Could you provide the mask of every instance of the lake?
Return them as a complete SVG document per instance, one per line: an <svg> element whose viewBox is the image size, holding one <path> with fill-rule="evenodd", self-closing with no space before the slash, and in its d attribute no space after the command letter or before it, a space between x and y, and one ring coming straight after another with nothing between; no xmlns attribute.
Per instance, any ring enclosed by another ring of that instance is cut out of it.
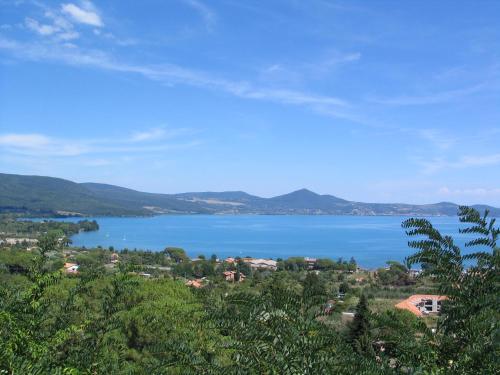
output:
<svg viewBox="0 0 500 375"><path fill-rule="evenodd" d="M209 256L215 253L218 257L237 256L247 256L269 258L287 258L293 256L305 256L337 259L341 257L348 260L353 256L361 266L371 268L383 266L387 260L403 261L413 251L407 247L408 238L401 227L401 223L406 217L384 216L267 216L248 215L228 216L206 215L164 215L152 217L137 217L129 218L103 217L95 218L100 226L100 231L76 234L72 239L75 246L94 247L98 246L107 247L112 246L116 249L147 249L159 252L168 246L182 247L192 257L202 254ZM431 222L445 234L450 234L463 243L465 236L458 234L459 222L457 217L432 217ZM64 219L74 221L79 219Z"/></svg>

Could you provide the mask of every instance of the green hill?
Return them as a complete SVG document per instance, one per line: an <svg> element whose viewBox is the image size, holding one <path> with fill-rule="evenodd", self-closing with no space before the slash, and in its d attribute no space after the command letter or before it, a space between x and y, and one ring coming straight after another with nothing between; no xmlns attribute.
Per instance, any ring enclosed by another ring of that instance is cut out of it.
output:
<svg viewBox="0 0 500 375"><path fill-rule="evenodd" d="M8 174L0 174L0 210L4 212L9 211L46 214L62 212L78 213L84 215L133 215L140 214L143 212L117 205L112 202L107 202L100 199L82 185L66 180L57 178L37 176L24 176Z"/></svg>
<svg viewBox="0 0 500 375"><path fill-rule="evenodd" d="M169 213L192 214L316 214L343 215L387 215L416 216L457 215L458 204L446 202L423 205L380 203L368 203L348 201L331 195L320 195L306 189L271 198L258 197L240 191L232 192L207 192L174 194L163 194L147 193L112 185L93 183L76 183L60 178L6 174L0 174L0 212L16 212L36 215L123 216L146 215ZM474 205L480 212L489 209L492 216L500 216L500 209L484 205Z"/></svg>
<svg viewBox="0 0 500 375"><path fill-rule="evenodd" d="M167 213L171 212L192 213L205 212L202 208L195 205L162 195L143 193L110 185L94 184L80 184L59 178L36 176L26 176L7 174L0 174L0 212L13 212L48 215L55 214L69 215L120 216L147 215L158 213Z"/></svg>

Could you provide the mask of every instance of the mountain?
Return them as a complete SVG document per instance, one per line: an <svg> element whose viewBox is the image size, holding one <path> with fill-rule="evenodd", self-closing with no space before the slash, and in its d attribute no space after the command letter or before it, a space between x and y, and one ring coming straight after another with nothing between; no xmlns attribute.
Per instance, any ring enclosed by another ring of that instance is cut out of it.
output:
<svg viewBox="0 0 500 375"><path fill-rule="evenodd" d="M66 180L57 178L37 176L26 176L7 174L0 174L0 212L27 212L35 214L72 213L78 213L84 215L129 215L142 214L142 209L140 212L126 207L121 207L115 204L111 201L104 201L100 199L82 185Z"/></svg>
<svg viewBox="0 0 500 375"><path fill-rule="evenodd" d="M0 212L12 212L47 215L117 216L150 215L160 213L210 213L198 205L188 202L181 201L168 195L144 193L111 185L99 184L81 184L58 178L37 176L27 176L8 174L0 174Z"/></svg>
<svg viewBox="0 0 500 375"><path fill-rule="evenodd" d="M321 195L305 189L270 198L263 198L240 191L216 192L196 192L176 194L165 194L147 193L112 185L95 183L77 183L58 178L37 176L28 176L8 174L0 174L0 212L15 212L36 215L126 216L147 215L176 213L181 214L292 214L369 215L434 216L443 215L451 216L456 215L458 207L455 203L445 202L424 205L376 203L368 203L349 201L330 195ZM493 216L500 216L500 209L484 205L477 205L473 206L482 212L488 208Z"/></svg>
<svg viewBox="0 0 500 375"><path fill-rule="evenodd" d="M140 211L144 211L148 213L210 213L210 211L203 208L198 204L178 199L174 195L147 193L141 192L130 189L107 184L89 183L82 183L80 185L90 191L96 198L106 202L111 202L125 208Z"/></svg>

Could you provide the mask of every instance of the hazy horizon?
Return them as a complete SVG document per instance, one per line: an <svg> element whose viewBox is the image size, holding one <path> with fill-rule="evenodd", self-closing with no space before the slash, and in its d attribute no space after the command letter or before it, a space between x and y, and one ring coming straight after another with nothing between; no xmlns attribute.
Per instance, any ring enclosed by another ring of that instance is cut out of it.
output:
<svg viewBox="0 0 500 375"><path fill-rule="evenodd" d="M228 1L178 0L169 2L47 1L0 1L0 172L52 176L79 182L107 183L146 192L163 193L239 190L266 198L305 188L320 194L330 194L351 201L420 204L447 201L462 204L485 204L500 207L500 113L497 109L500 102L500 28L498 21L500 2L463 2L447 1L420 3L383 1L239 2Z"/></svg>

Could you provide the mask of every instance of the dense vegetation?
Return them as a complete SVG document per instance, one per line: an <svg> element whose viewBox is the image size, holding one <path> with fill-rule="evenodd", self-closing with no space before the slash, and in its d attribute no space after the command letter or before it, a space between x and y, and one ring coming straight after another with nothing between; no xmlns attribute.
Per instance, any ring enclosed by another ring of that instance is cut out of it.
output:
<svg viewBox="0 0 500 375"><path fill-rule="evenodd" d="M322 195L303 189L287 194L270 198L257 197L243 192L160 194L146 193L112 185L92 183L76 183L58 178L7 174L0 174L0 212L21 213L39 216L44 215L124 216L129 215L149 215L159 213L202 213L211 214L215 213L254 214L323 214L348 215L455 215L458 207L456 204L447 202L425 205L366 203L349 201L330 195ZM500 215L500 209L486 206L473 206L479 210L489 209L493 215Z"/></svg>
<svg viewBox="0 0 500 375"><path fill-rule="evenodd" d="M499 263L498 228L494 221L472 209L461 208L461 221L470 225L461 231L478 236L469 242L465 246L479 249L464 256L451 237L443 236L425 219L411 219L402 223L409 236L417 236L408 244L417 250L406 265L391 262L387 268L372 272L355 270L355 261L320 262L320 266L308 267L300 257L281 261L277 271L253 270L241 259L229 262L218 261L216 256L190 260L181 248L167 248L164 252L130 251L116 252L112 249L70 249L60 241L57 233L51 231L41 236L36 250L0 249L0 372L19 374L328 374L498 374ZM440 317L418 318L409 312L393 309L394 301L415 293L439 293L448 296ZM247 276L244 282L225 282L222 271L231 270ZM425 263L423 276L410 280L407 266ZM65 261L79 263L78 273L68 274L61 270ZM190 288L184 285L186 280L198 276L204 287ZM351 323L343 322L344 311L356 312Z"/></svg>
<svg viewBox="0 0 500 375"><path fill-rule="evenodd" d="M64 236L69 237L81 231L87 232L91 231L95 231L99 229L98 223L94 220L81 220L75 223L49 220L39 221L19 220L15 217L3 216L0 219L0 237L20 237L35 238L50 231L60 231Z"/></svg>

